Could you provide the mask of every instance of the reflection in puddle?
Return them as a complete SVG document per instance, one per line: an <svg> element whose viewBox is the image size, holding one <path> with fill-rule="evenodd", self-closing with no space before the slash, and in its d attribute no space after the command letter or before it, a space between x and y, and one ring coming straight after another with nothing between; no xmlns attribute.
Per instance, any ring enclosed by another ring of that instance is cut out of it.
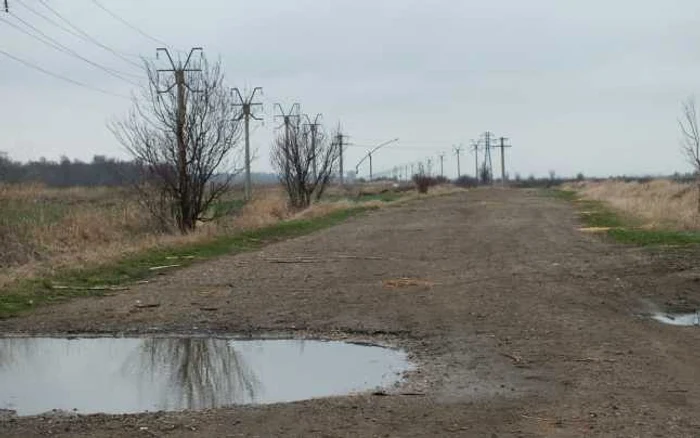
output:
<svg viewBox="0 0 700 438"><path fill-rule="evenodd" d="M677 314L675 315L671 314L657 313L651 317L656 320L665 324L673 325L678 326L696 326L700 325L700 314L696 313L686 314Z"/></svg>
<svg viewBox="0 0 700 438"><path fill-rule="evenodd" d="M69 339L39 338L0 338L0 409L16 410L19 415L38 414L56 409L84 413L127 413L166 410L202 409L241 404L260 404L291 401L356 392L389 385L399 380L402 372L411 369L404 353L384 348L335 342L286 340L245 341L199 338L91 338Z"/></svg>

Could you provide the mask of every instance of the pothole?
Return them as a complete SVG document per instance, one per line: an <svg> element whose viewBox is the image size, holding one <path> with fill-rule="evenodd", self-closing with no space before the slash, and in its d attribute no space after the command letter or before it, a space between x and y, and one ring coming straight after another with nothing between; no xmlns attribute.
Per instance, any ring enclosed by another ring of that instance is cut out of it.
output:
<svg viewBox="0 0 700 438"><path fill-rule="evenodd" d="M203 338L158 337L154 338L0 338L0 410L14 411L19 415L32 415L55 411L63 412L120 414L153 411L197 410L243 404L266 404L356 393L396 384L411 367L404 352L381 347L331 341L291 340L239 340Z"/></svg>
<svg viewBox="0 0 700 438"><path fill-rule="evenodd" d="M653 319L662 323L670 325L679 326L696 326L700 325L700 313L694 313L671 314L665 313L657 313L651 316Z"/></svg>

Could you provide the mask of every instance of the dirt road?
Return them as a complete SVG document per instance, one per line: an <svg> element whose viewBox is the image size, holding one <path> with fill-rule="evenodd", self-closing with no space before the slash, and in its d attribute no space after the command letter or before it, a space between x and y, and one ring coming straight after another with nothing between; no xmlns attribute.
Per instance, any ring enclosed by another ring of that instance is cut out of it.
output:
<svg viewBox="0 0 700 438"><path fill-rule="evenodd" d="M271 246L260 252L228 257L160 277L156 281L116 295L43 308L26 317L0 322L2 332L60 333L205 332L333 338L349 337L392 344L406 349L421 368L387 396L362 395L259 407L222 409L205 412L66 418L22 418L0 422L0 436L24 437L37 435L117 437L150 436L390 436L563 437L597 436L626 437L700 437L700 347L700 330L665 326L638 315L651 303L693 306L700 302L700 271L692 269L693 254L657 254L604 242L600 238L579 232L575 211L568 204L528 191L477 190L455 196L431 199L379 211L317 234ZM422 278L433 284L386 289L381 281L403 277ZM134 309L136 299L160 307Z"/></svg>

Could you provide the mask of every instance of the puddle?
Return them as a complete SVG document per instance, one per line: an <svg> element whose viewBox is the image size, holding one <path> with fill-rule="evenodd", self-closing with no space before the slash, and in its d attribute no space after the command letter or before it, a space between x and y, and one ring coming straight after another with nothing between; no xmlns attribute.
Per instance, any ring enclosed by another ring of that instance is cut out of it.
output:
<svg viewBox="0 0 700 438"><path fill-rule="evenodd" d="M8 338L0 339L0 412L4 409L16 411L18 415L34 415L54 410L111 414L166 410L203 409L242 404L263 404L294 401L327 396L349 394L388 386L400 380L403 372L411 368L404 352L379 347L337 342L291 340L236 340L201 338Z"/></svg>
<svg viewBox="0 0 700 438"><path fill-rule="evenodd" d="M682 314L674 314L659 313L652 315L653 319L662 323L671 325L680 326L695 326L700 325L700 314L696 313Z"/></svg>

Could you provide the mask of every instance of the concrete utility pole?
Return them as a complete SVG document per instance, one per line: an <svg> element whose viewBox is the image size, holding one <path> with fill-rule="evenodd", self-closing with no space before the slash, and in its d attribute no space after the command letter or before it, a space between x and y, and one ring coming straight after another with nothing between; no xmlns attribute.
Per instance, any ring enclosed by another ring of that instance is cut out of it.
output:
<svg viewBox="0 0 700 438"><path fill-rule="evenodd" d="M478 155L479 145L478 141L472 141L472 150L475 156L475 177L476 183L478 186L479 180L479 162Z"/></svg>
<svg viewBox="0 0 700 438"><path fill-rule="evenodd" d="M177 86L177 113L176 132L178 151L177 161L179 184L179 189L181 196L181 209L183 225L189 229L192 224L189 224L190 218L190 201L191 197L187 171L187 151L186 134L185 130L186 126L186 89L193 93L200 92L202 90L194 90L190 88L186 81L185 72L201 72L200 68L188 68L194 52L203 52L202 48L192 48L184 64L180 61L176 64L169 52L168 48L157 48L156 57L163 51L167 56L171 65L171 69L157 69L158 74L166 72L175 74L175 83L164 90L158 90L159 94L167 93Z"/></svg>
<svg viewBox="0 0 700 438"><path fill-rule="evenodd" d="M305 113L305 118L307 119L307 123L303 126L309 127L311 134L311 145L313 153L312 162L312 168L314 179L318 179L317 172L317 149L316 142L318 133L318 129L321 125L320 121L323 115L319 113L315 117L312 123L310 119Z"/></svg>
<svg viewBox="0 0 700 438"><path fill-rule="evenodd" d="M462 150L462 145L458 146L453 146L453 149L456 155L457 161L457 178L459 179L461 176L460 157L460 154Z"/></svg>
<svg viewBox="0 0 700 438"><path fill-rule="evenodd" d="M505 187L506 183L505 166L505 148L507 148L511 147L510 145L506 145L505 142L508 139L504 137L500 137L499 139L500 141L500 145L498 146L501 150L501 161L502 175L502 179L501 181L503 186Z"/></svg>
<svg viewBox="0 0 700 438"><path fill-rule="evenodd" d="M283 125L285 129L285 176L289 174L289 154L290 134L292 129L298 126L300 118L300 103L294 103L290 108L289 112L285 112L280 103L275 103L275 109L279 110L279 113L273 117L283 119ZM296 122L294 126L292 122Z"/></svg>
<svg viewBox="0 0 700 438"><path fill-rule="evenodd" d="M427 173L429 177L432 176L432 160L433 159L429 158L427 160Z"/></svg>
<svg viewBox="0 0 700 438"><path fill-rule="evenodd" d="M340 131L336 136L337 144L339 148L339 170L340 176L339 174L340 185L343 186L344 184L344 138L347 137L343 135ZM370 164L371 162L371 156L370 158ZM371 180L371 174L370 177Z"/></svg>
<svg viewBox="0 0 700 438"><path fill-rule="evenodd" d="M444 177L444 153L442 153L439 155L440 163L440 176L443 177Z"/></svg>
<svg viewBox="0 0 700 438"><path fill-rule="evenodd" d="M484 143L485 153L484 160L487 166L489 174L489 183L493 184L493 171L491 151L491 141L494 133L487 131L483 134L484 138Z"/></svg>
<svg viewBox="0 0 700 438"><path fill-rule="evenodd" d="M237 107L241 107L241 113L237 119L239 121L244 119L245 129L245 200L249 201L252 197L251 157L250 150L250 139L249 126L250 118L260 121L264 119L256 117L252 108L257 106L262 107L262 103L253 102L253 100L257 91L263 92L261 87L255 87L250 95L244 99L238 88L233 88L233 90L236 94L240 103L234 104Z"/></svg>

